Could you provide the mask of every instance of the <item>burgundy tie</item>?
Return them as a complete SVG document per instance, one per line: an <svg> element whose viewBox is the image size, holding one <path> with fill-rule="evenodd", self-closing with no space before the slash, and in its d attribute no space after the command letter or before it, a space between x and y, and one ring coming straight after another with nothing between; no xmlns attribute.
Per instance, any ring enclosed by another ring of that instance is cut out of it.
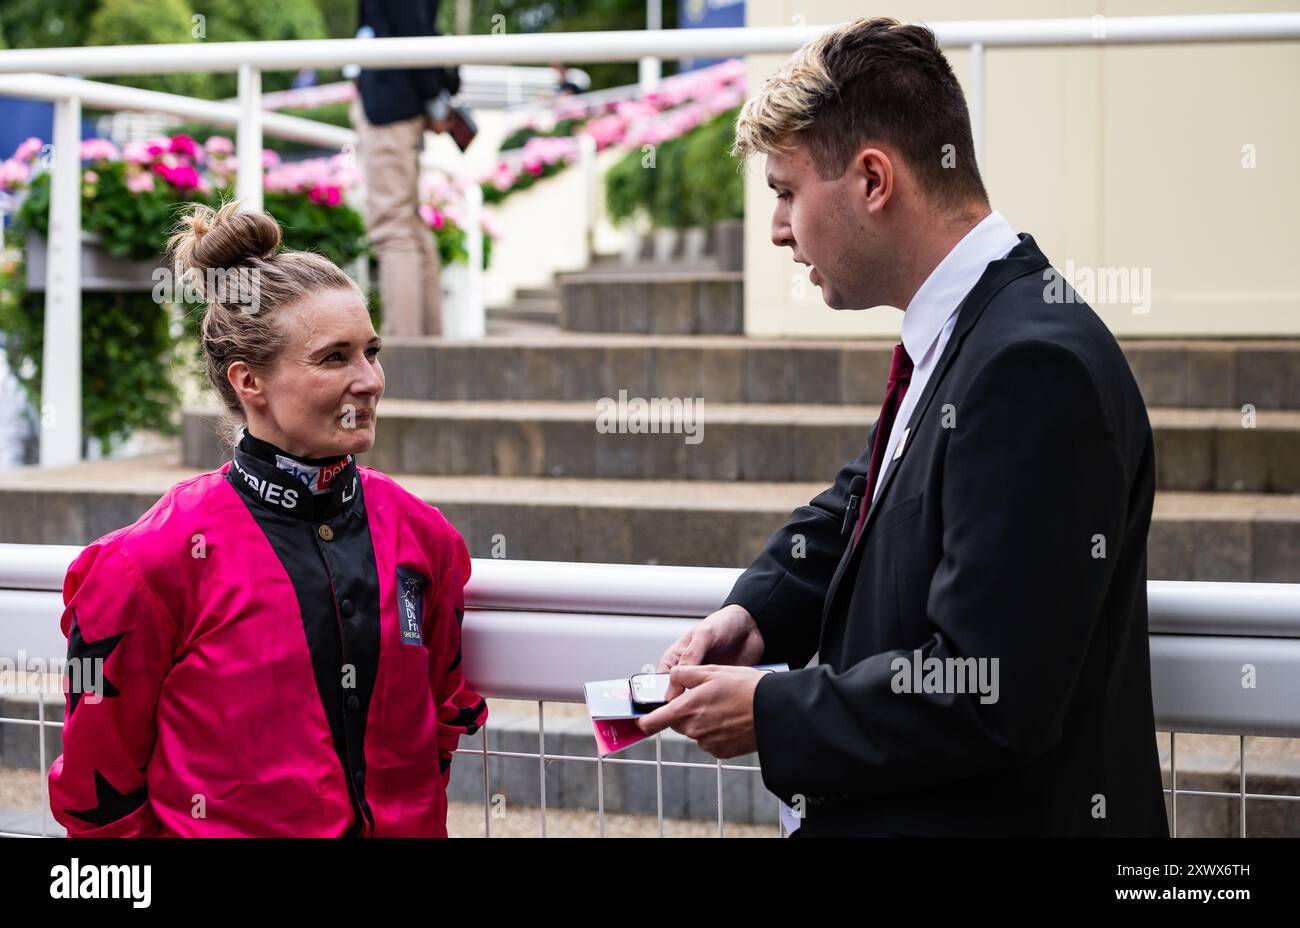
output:
<svg viewBox="0 0 1300 928"><path fill-rule="evenodd" d="M852 544L856 545L872 501L874 490L883 463L883 459L897 413L907 392L914 365L901 342L894 347L888 382L873 442L866 488L854 533Z"/></svg>

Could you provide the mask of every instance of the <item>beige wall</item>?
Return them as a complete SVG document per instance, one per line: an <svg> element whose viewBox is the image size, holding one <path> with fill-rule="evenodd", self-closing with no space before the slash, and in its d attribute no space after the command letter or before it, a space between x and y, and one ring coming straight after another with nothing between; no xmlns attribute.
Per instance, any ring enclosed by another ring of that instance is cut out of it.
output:
<svg viewBox="0 0 1300 928"><path fill-rule="evenodd" d="M1300 335L1300 158L1300 42L1248 44L1053 50L988 50L986 54L984 148L980 164L992 201L1017 231L1031 233L1057 268L1133 268L1135 283L1150 273L1149 308L1092 302L1118 335ZM777 250L768 239L773 196L764 183L761 157L749 166L746 198L746 330L753 335L897 335L902 313L887 308L839 313L827 308L787 249ZM1295 5L1248 0L1145 0L1128 4L1067 1L902 2L888 7L889 16L915 21L1279 11ZM747 25L838 23L862 15L863 5L845 0L748 0ZM749 60L750 88L757 88L784 56L752 56ZM948 56L969 93L969 53L952 49ZM1243 168L1243 146L1254 146L1255 168Z"/></svg>

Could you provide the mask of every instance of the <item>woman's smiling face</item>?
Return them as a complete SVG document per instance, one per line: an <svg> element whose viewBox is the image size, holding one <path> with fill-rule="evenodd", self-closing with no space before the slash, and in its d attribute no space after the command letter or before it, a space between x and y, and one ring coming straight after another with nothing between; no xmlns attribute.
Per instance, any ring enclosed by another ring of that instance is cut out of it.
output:
<svg viewBox="0 0 1300 928"><path fill-rule="evenodd" d="M386 388L383 370L378 358L380 343L363 300L353 290L340 288L319 291L278 311L277 321L287 340L272 370L258 376L239 363L231 365L230 378L242 398L251 434L300 457L323 458L368 452L374 444L378 402Z"/></svg>

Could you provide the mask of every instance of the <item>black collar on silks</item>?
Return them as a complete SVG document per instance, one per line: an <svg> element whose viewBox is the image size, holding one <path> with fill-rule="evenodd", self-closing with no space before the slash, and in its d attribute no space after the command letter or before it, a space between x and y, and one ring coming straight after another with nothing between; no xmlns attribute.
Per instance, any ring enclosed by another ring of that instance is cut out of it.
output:
<svg viewBox="0 0 1300 928"><path fill-rule="evenodd" d="M233 452L229 477L235 487L246 496L275 511L310 521L321 521L362 505L357 468L353 455L321 459L305 458L289 454L276 446L253 436L245 429Z"/></svg>

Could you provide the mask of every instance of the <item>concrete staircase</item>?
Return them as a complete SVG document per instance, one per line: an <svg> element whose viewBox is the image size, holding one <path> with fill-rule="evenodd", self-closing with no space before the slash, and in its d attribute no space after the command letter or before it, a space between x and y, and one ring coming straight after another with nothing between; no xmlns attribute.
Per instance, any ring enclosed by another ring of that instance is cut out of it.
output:
<svg viewBox="0 0 1300 928"><path fill-rule="evenodd" d="M389 339L383 357L387 379L377 445L362 461L391 474L444 511L466 537L474 556L490 556L495 545L511 558L727 566L746 566L793 508L808 501L861 449L883 393L892 343L886 341L761 340L728 333L739 325L740 277L705 266L677 270L602 263L588 272L560 275L556 288L520 292L515 306L494 315L484 340ZM1138 341L1123 344L1149 407L1157 444L1159 491L1150 543L1150 574L1157 579L1300 581L1300 341ZM224 462L211 409L186 409L179 455L0 474L0 541L82 543L132 520L178 479ZM652 434L609 434L597 430L597 403L626 399L703 399L699 443L663 415Z"/></svg>

